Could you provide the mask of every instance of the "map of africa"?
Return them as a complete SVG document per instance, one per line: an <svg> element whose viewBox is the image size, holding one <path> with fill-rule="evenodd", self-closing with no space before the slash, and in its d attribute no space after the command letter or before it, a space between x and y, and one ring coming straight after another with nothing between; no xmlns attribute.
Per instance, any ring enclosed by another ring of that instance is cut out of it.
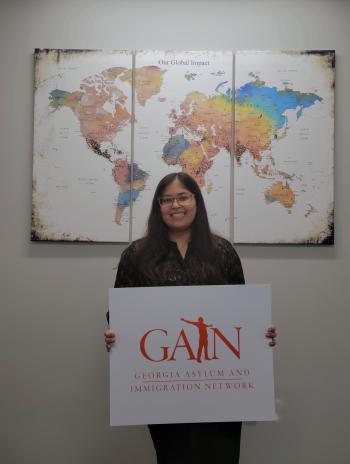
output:
<svg viewBox="0 0 350 464"><path fill-rule="evenodd" d="M183 171L194 177L201 188L205 200L212 229L221 235L230 236L230 185L232 162L234 157L234 238L236 242L259 243L325 243L332 236L332 180L333 128L331 79L333 75L331 52L294 53L278 52L239 52L236 56L236 85L233 91L232 72L233 54L229 52L97 51L43 49L35 52L35 99L32 240L111 241L127 242L144 234L154 190L161 177L171 172ZM233 101L235 97L235 130L233 130Z"/></svg>

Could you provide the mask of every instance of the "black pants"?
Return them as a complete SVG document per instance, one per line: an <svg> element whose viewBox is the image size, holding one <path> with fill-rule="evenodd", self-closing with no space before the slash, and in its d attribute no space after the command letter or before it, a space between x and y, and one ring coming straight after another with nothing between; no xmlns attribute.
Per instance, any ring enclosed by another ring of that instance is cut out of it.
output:
<svg viewBox="0 0 350 464"><path fill-rule="evenodd" d="M240 451L241 422L227 422L223 423L200 423L148 425L156 452L158 464L203 464L207 463L238 464Z"/></svg>

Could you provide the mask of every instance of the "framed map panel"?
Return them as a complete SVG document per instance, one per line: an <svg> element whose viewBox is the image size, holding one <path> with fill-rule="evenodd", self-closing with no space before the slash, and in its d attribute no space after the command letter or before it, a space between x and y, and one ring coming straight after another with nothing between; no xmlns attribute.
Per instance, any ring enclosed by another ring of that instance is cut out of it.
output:
<svg viewBox="0 0 350 464"><path fill-rule="evenodd" d="M36 49L35 54L35 94L32 216L32 240L99 241L129 241L129 217L131 166L132 81L131 74L133 57L130 52L116 51Z"/></svg>
<svg viewBox="0 0 350 464"><path fill-rule="evenodd" d="M207 208L212 231L229 238L229 228L230 154L232 150L232 71L233 57L232 52L182 51L137 51L135 62L135 116L134 161L139 170L135 172L136 176L148 176L146 187L133 206L132 239L138 238L144 234L146 221L155 189L160 179L170 172L185 172L193 176L201 188Z"/></svg>
<svg viewBox="0 0 350 464"><path fill-rule="evenodd" d="M242 51L236 53L235 64L235 145L234 168L234 243L291 244L334 244L333 184L334 144L334 83L335 51L306 51L302 52L288 51Z"/></svg>

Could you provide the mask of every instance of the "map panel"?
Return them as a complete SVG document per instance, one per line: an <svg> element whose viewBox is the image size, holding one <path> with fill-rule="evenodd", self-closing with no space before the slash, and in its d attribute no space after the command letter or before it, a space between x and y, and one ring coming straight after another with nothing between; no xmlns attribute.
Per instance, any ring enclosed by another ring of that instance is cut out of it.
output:
<svg viewBox="0 0 350 464"><path fill-rule="evenodd" d="M135 110L134 161L140 171L134 170L134 183L140 178L146 180L138 201L133 204L132 239L138 238L144 234L153 194L160 179L170 172L186 172L196 179L201 188L207 208L210 222L213 231L226 237L229 235L230 157L232 150L232 71L233 57L232 52L158 51L138 51L135 60Z"/></svg>
<svg viewBox="0 0 350 464"><path fill-rule="evenodd" d="M103 241L129 241L129 209L131 189L131 146L132 90L130 75L132 67L132 56L131 52L80 50L39 50L35 51L35 89L32 230L32 240Z"/></svg>
<svg viewBox="0 0 350 464"><path fill-rule="evenodd" d="M265 52L244 51L236 53L235 66L235 145L234 168L234 243L309 244L330 244L334 242L333 193L334 127L334 75L335 51L313 51L297 52L279 51Z"/></svg>

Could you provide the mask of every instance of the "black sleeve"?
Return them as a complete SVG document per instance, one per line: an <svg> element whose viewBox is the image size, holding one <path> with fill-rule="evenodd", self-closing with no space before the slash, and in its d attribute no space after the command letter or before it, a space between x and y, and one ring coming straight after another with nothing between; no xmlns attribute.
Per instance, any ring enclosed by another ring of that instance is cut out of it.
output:
<svg viewBox="0 0 350 464"><path fill-rule="evenodd" d="M223 238L218 236L214 236L214 242L217 249L218 254L220 257L221 268L223 273L225 282L228 284L234 285L245 284L245 280L243 271L240 259L237 253L231 243L227 240Z"/></svg>
<svg viewBox="0 0 350 464"><path fill-rule="evenodd" d="M123 252L119 263L115 280L114 288L129 287L137 287L141 285L139 283L140 279L140 273L137 267L134 247L133 244L123 251Z"/></svg>
<svg viewBox="0 0 350 464"><path fill-rule="evenodd" d="M237 253L231 244L230 245L227 255L227 277L229 284L239 285L240 284L245 284L245 280L243 270L240 259Z"/></svg>
<svg viewBox="0 0 350 464"><path fill-rule="evenodd" d="M135 257L135 251L133 245L131 245L126 249L124 250L121 256L118 267L114 285L114 288L133 287L139 287L139 272L137 268ZM106 315L107 320L109 324L109 310Z"/></svg>

